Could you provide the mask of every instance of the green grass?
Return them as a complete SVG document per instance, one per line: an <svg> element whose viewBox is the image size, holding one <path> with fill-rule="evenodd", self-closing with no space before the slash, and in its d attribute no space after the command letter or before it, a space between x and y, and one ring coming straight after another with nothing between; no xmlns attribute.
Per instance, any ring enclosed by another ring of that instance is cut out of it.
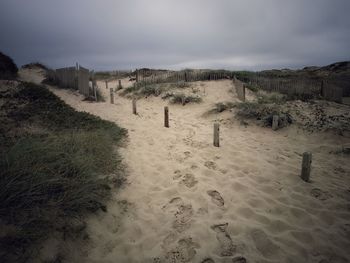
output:
<svg viewBox="0 0 350 263"><path fill-rule="evenodd" d="M274 115L279 115L279 126L282 127L292 124L293 120L289 112L284 112L279 104L265 104L257 102L241 102L236 104L237 111L236 114L239 118L244 119L254 119L259 121L263 126L267 126L272 127L272 120Z"/></svg>
<svg viewBox="0 0 350 263"><path fill-rule="evenodd" d="M236 107L236 104L232 102L218 102L220 103L216 103L214 107L210 112L211 113L220 113L233 108Z"/></svg>
<svg viewBox="0 0 350 263"><path fill-rule="evenodd" d="M256 95L257 97L257 102L260 104L282 104L287 100L287 96L283 94L275 92L272 92L258 91Z"/></svg>
<svg viewBox="0 0 350 263"><path fill-rule="evenodd" d="M106 210L106 202L110 196L111 185L120 186L124 179L121 160L115 148L126 134L125 130L110 122L84 112L77 112L49 91L43 87L25 82L6 104L2 106L1 110L7 113L5 125L9 126L1 138L11 142L1 149L0 164L0 226L4 229L16 229L0 236L0 259L11 261L25 258L30 255L30 247L38 242L42 242L54 231L62 232L65 237L78 237L84 234L84 218L88 213ZM20 128L30 124L40 128L40 132L33 131L20 133L14 137L11 127Z"/></svg>
<svg viewBox="0 0 350 263"><path fill-rule="evenodd" d="M184 105L190 103L198 103L202 102L202 100L201 98L197 96L187 95L183 93L175 93L171 94L167 97L170 97L170 102L174 104L180 104Z"/></svg>

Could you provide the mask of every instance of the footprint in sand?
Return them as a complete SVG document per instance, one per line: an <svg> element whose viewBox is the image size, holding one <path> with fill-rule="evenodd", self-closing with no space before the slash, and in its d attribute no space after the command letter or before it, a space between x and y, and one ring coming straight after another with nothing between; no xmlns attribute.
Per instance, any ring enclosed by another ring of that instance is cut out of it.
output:
<svg viewBox="0 0 350 263"><path fill-rule="evenodd" d="M315 188L310 191L311 196L312 196L319 200L324 201L333 197L331 194L326 191L324 191L318 188Z"/></svg>
<svg viewBox="0 0 350 263"><path fill-rule="evenodd" d="M209 190L208 192L207 190L207 194L213 199L211 199L213 203L220 207L224 206L224 200L219 192L215 190Z"/></svg>
<svg viewBox="0 0 350 263"><path fill-rule="evenodd" d="M175 180L177 180L181 178L181 181L179 183L180 185L184 185L189 188L191 188L195 186L198 182L193 174L189 173L187 173L184 175L182 174L180 170L177 170L173 173L175 174L173 178Z"/></svg>
<svg viewBox="0 0 350 263"><path fill-rule="evenodd" d="M245 257L239 256L238 257L234 257L232 260L232 263L246 263L247 261Z"/></svg>
<svg viewBox="0 0 350 263"><path fill-rule="evenodd" d="M205 258L205 259L200 262L203 263L215 263L215 261L213 259L209 258Z"/></svg>
<svg viewBox="0 0 350 263"><path fill-rule="evenodd" d="M191 188L195 186L198 182L194 176L193 174L186 174L181 181L180 184L182 184L189 188Z"/></svg>
<svg viewBox="0 0 350 263"><path fill-rule="evenodd" d="M176 197L172 199L171 199L168 204L167 204L162 208L163 210L174 214L175 220L174 220L172 225L173 229L180 233L184 231L189 228L192 222L192 217L194 212L191 204L185 204L181 198L180 197Z"/></svg>
<svg viewBox="0 0 350 263"><path fill-rule="evenodd" d="M165 260L167 262L175 263L179 263L192 262L192 261L196 254L196 249L200 248L199 244L193 242L191 237L190 237L179 240L177 243L177 246L173 249L166 253Z"/></svg>
<svg viewBox="0 0 350 263"><path fill-rule="evenodd" d="M215 170L217 169L217 166L215 162L211 161L207 161L204 163L204 167L205 166L210 169Z"/></svg>
<svg viewBox="0 0 350 263"><path fill-rule="evenodd" d="M236 252L236 246L234 245L230 236L227 232L228 223L224 223L226 224L220 224L211 226L211 230L212 228L216 233L216 237L219 243L220 247L220 251L219 255L222 256L233 256Z"/></svg>
<svg viewBox="0 0 350 263"><path fill-rule="evenodd" d="M254 229L256 230L251 231L251 236L258 251L265 257L269 259L278 258L280 253L280 248L271 241L265 233L265 232L259 229Z"/></svg>

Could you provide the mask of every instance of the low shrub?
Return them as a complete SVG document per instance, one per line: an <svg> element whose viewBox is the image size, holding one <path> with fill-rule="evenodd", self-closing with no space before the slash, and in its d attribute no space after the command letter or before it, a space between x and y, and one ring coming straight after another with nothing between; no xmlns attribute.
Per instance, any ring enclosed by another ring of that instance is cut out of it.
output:
<svg viewBox="0 0 350 263"><path fill-rule="evenodd" d="M171 103L176 104L180 104L184 105L190 103L199 103L203 100L201 98L197 96L187 95L183 93L174 93L168 97L172 98L170 99Z"/></svg>
<svg viewBox="0 0 350 263"><path fill-rule="evenodd" d="M11 80L16 79L17 75L18 69L17 65L15 64L11 57L8 56L1 52L0 53L0 79L7 80Z"/></svg>
<svg viewBox="0 0 350 263"><path fill-rule="evenodd" d="M124 179L121 159L116 151L116 147L122 138L126 135L126 131L113 123L84 112L77 112L44 87L29 83L22 83L14 93L9 95L1 109L6 115L1 115L0 119L5 127L1 138L10 143L3 145L0 154L0 227L12 231L4 231L0 237L0 259L4 262L15 262L26 261L30 255L31 247L38 242L42 242L52 233L57 231L63 233L65 237L75 238L84 235L84 217L89 213L100 210L106 211L105 203L110 196L110 183L120 186ZM37 128L28 132L24 131L28 124ZM13 133L13 126L17 129L24 129L23 133Z"/></svg>

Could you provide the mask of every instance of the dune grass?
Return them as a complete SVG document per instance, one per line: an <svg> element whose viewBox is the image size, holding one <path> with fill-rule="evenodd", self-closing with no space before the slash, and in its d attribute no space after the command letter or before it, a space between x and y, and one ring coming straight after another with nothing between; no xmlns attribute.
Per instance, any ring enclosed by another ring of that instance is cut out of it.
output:
<svg viewBox="0 0 350 263"><path fill-rule="evenodd" d="M12 99L0 109L7 114L5 123L9 128L1 139L12 142L1 149L0 158L0 227L6 231L0 237L0 258L6 261L23 260L30 256L31 246L46 239L52 232L62 232L66 238L71 236L75 238L84 233L84 222L83 217L89 213L101 210L106 211L106 202L110 195L111 185L120 186L124 179L121 161L116 149L122 138L126 135L126 131L114 124L84 112L78 112L66 104L52 93L43 87L28 83L23 83L15 93L11 95ZM26 131L14 136L10 127L19 127L29 125L41 128L30 131Z"/></svg>

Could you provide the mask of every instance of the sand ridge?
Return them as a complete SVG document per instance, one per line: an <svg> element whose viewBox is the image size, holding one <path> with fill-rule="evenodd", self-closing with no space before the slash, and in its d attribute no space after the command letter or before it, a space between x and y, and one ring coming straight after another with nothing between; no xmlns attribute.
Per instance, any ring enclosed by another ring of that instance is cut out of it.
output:
<svg viewBox="0 0 350 263"><path fill-rule="evenodd" d="M217 115L202 115L217 102L237 100L231 80L194 83L203 92L203 103L183 106L170 105L159 97L142 99L137 102L138 115L132 115L131 100L116 95L114 106L109 103L108 94L103 82L97 82L107 99L105 103L94 103L83 101L80 95L72 91L50 88L56 94L77 110L89 112L108 120L116 122L129 130L128 144L120 150L128 171L128 184L116 194L108 206L108 212L91 217L88 221L88 231L91 239L89 244L80 251L67 245L63 248L72 262L246 262L316 262L348 262L350 258L350 207L350 170L348 157L328 153L335 147L346 143L346 138L332 136L328 134L307 134L292 126L277 132L253 125L243 126L233 118L233 113L227 111ZM311 151L314 155L311 183L305 183L299 179L301 154L305 151ZM216 120L220 123L221 148L212 147L213 124ZM170 129L163 127L163 106L169 106L170 118ZM127 79L122 79L123 87L130 85ZM110 87L116 86L117 82L111 82Z"/></svg>

